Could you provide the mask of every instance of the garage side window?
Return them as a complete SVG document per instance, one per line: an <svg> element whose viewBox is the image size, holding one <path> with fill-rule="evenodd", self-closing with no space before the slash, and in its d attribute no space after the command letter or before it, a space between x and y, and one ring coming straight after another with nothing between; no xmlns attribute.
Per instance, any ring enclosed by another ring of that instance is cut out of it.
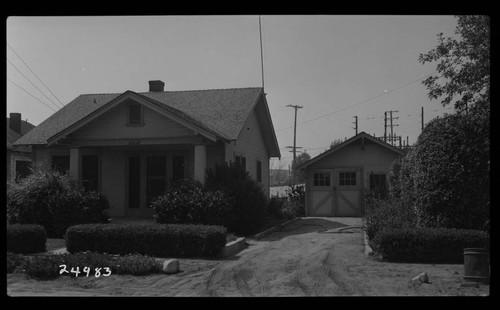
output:
<svg viewBox="0 0 500 310"><path fill-rule="evenodd" d="M326 172L316 172L318 173L314 173L313 184L313 186L330 186L330 173Z"/></svg>
<svg viewBox="0 0 500 310"><path fill-rule="evenodd" d="M356 185L356 172L339 172L339 185L343 186L348 185Z"/></svg>

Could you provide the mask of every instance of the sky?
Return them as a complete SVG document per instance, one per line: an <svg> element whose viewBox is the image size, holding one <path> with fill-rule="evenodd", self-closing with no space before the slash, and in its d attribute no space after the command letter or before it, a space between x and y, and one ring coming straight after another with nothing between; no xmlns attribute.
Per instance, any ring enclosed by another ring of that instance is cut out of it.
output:
<svg viewBox="0 0 500 310"><path fill-rule="evenodd" d="M438 44L437 35L454 36L457 21L452 15L261 15L263 70L262 72L259 15L200 15L195 16L12 16L7 18L7 96L6 113L20 112L23 119L37 126L60 108L82 94L97 93L119 93L128 90L139 92L148 91L148 80L163 80L167 91L249 87L259 87L263 85L281 153L281 160L272 159L272 168L287 168L293 156L289 147L293 145L294 109L286 105L298 105L296 146L313 157L328 149L332 141L351 137L355 134L354 117L358 117L358 131L384 136L384 111L393 111L393 132L413 144L421 131L421 110L423 106L425 123L437 116L454 112L450 107L443 108L438 100L430 100L422 80L436 71L436 63L421 64L418 60L419 54L428 52Z"/></svg>

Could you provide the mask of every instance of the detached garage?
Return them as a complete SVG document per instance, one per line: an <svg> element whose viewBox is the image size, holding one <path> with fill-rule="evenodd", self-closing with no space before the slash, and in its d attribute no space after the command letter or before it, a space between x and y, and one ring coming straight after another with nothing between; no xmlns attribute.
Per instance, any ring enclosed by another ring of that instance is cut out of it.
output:
<svg viewBox="0 0 500 310"><path fill-rule="evenodd" d="M340 144L302 164L301 167L305 167L307 180L306 187L306 216L347 217L360 217L364 215L365 205L364 197L366 193L373 189L387 186L388 179L392 164L402 154L402 150L365 133L361 132Z"/></svg>

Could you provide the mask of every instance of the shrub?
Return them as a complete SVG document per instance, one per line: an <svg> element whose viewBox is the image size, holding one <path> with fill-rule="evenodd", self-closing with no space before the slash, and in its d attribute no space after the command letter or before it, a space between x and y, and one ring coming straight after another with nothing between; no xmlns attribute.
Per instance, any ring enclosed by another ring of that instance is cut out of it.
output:
<svg viewBox="0 0 500 310"><path fill-rule="evenodd" d="M490 200L490 185L489 176L490 172L489 139L489 117L478 113L469 113L469 115L454 114L436 118L429 122L418 139L415 148L406 157L401 168L401 174L402 186L400 192L403 200L407 203L414 204L419 226L473 229L485 229L485 223L489 220Z"/></svg>
<svg viewBox="0 0 500 310"><path fill-rule="evenodd" d="M63 255L40 255L32 258L28 263L26 269L26 273L33 278L40 280L48 280L56 278L59 276L60 269L59 265L64 264Z"/></svg>
<svg viewBox="0 0 500 310"><path fill-rule="evenodd" d="M38 225L30 224L13 224L11 225L7 225L7 251L9 252L26 254L30 253L45 252L46 248L46 234L45 230L42 226Z"/></svg>
<svg viewBox="0 0 500 310"><path fill-rule="evenodd" d="M99 193L93 192L86 192L78 190L76 182L69 176L55 171L46 171L42 169L34 168L32 174L17 183L13 182L9 182L7 192L7 216L10 223L29 224L38 224L44 227L49 237L54 237L58 238L62 237L69 226L76 224L95 222L107 222L108 216L105 210L110 207L105 196Z"/></svg>
<svg viewBox="0 0 500 310"><path fill-rule="evenodd" d="M225 225L227 220L228 210L228 203L221 191L204 191L199 183L192 180L181 180L174 183L164 195L158 197L151 205L155 212L155 220L159 223L188 224L221 225Z"/></svg>
<svg viewBox="0 0 500 310"><path fill-rule="evenodd" d="M368 240L375 251L377 251L377 245L374 240L378 233L380 231L385 228L397 229L398 228L408 228L415 227L416 223L416 217L411 207L402 203L400 199L391 198L384 200L371 200L367 207L365 218L365 227L364 227Z"/></svg>
<svg viewBox="0 0 500 310"><path fill-rule="evenodd" d="M207 179L206 188L210 190L222 190L225 196L228 200L229 208L227 227L230 232L241 235L249 235L256 232L256 230L263 221L266 215L267 198L262 189L260 184L253 180L246 171L236 164L232 164L216 165L214 170L209 169L207 173Z"/></svg>
<svg viewBox="0 0 500 310"><path fill-rule="evenodd" d="M162 271L162 267L160 261L152 257L135 254L133 254L122 256L88 252L81 252L83 253L65 254L63 258L66 268L71 273L63 273L72 276L76 276L76 273L70 271L73 270L83 272L88 272L92 275L95 275L96 268L101 268L101 273L108 273L104 268L106 267L110 269L111 273L116 274L146 275L153 273L158 273ZM90 268L85 271L85 267Z"/></svg>
<svg viewBox="0 0 500 310"><path fill-rule="evenodd" d="M7 252L7 273L21 272L25 271L26 267L28 263L28 260L24 255L10 252Z"/></svg>
<svg viewBox="0 0 500 310"><path fill-rule="evenodd" d="M472 247L485 248L489 248L489 235L483 231L475 230L452 229L440 228L386 228L377 233L374 241L377 245L379 251L385 259L392 261L422 263L463 263L463 254L464 248Z"/></svg>
<svg viewBox="0 0 500 310"><path fill-rule="evenodd" d="M226 228L221 226L170 224L165 225L155 224L130 224L126 225L108 224L86 224L72 226L67 230L66 237L67 250L71 253L89 251L102 253L121 254L137 253L145 255L164 257L198 257L202 256L211 257L219 255L226 242Z"/></svg>
<svg viewBox="0 0 500 310"><path fill-rule="evenodd" d="M74 277L91 276L95 276L97 268L101 275L108 274L120 274L143 275L162 272L162 265L161 261L155 258L141 255L129 255L121 256L89 252L68 254L52 254L40 256L35 256L30 259L19 254L8 253L8 273L25 271L28 275L36 279L43 280L47 280L56 278L61 275L66 275ZM109 268L109 271L104 268Z"/></svg>
<svg viewBox="0 0 500 310"><path fill-rule="evenodd" d="M269 200L267 207L267 214L273 218L277 219L281 219L285 218L283 211L284 206L288 198L284 197L274 197Z"/></svg>
<svg viewBox="0 0 500 310"><path fill-rule="evenodd" d="M111 269L113 270L113 273L120 274L143 275L158 273L162 272L162 263L158 260L152 257L140 255L128 255L126 256L120 256L116 258L111 265Z"/></svg>

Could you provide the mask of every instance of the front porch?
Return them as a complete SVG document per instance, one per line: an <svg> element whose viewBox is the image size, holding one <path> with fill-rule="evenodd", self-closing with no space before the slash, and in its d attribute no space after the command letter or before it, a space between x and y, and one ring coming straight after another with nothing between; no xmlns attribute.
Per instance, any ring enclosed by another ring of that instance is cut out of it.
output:
<svg viewBox="0 0 500 310"><path fill-rule="evenodd" d="M209 142L196 144L131 145L102 146L98 145L91 145L75 147L66 147L60 146L37 150L37 161L45 157L53 169L66 170L76 179L81 187L102 192L108 199L110 205L109 214L111 218L124 217L143 218L152 219L154 210L149 207L151 202L164 192L172 182L181 179L190 178L204 184L206 177L206 169L224 161L223 145Z"/></svg>

